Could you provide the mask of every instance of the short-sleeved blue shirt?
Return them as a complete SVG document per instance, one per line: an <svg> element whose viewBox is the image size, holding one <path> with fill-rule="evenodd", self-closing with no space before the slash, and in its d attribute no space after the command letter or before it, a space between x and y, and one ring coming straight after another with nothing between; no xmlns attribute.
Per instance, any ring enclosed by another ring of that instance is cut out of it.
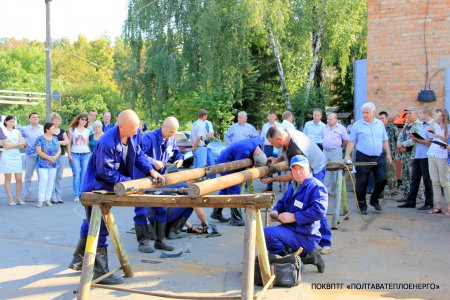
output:
<svg viewBox="0 0 450 300"><path fill-rule="evenodd" d="M362 118L354 123L352 130L349 136L349 141L356 143L355 149L360 152L366 155L371 156L380 156L383 151L383 142L388 140L388 136L386 132L385 127L382 121L375 119L370 123L366 122Z"/></svg>
<svg viewBox="0 0 450 300"><path fill-rule="evenodd" d="M56 155L60 147L58 140L56 136L52 136L52 140L49 140L45 139L43 135L37 138L35 143L35 147L40 146L42 151L46 154L50 156L52 156ZM47 160L42 158L38 155L37 158L37 162L38 168L56 168L58 167L59 159L57 159L55 163L51 163Z"/></svg>

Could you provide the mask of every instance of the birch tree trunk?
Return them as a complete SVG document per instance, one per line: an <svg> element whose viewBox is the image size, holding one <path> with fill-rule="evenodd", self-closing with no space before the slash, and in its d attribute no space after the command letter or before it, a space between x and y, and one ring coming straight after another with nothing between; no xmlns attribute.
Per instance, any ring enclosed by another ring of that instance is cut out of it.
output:
<svg viewBox="0 0 450 300"><path fill-rule="evenodd" d="M267 26L269 32L272 45L274 54L276 60L278 72L280 77L280 80L282 91L283 96L285 99L286 106L287 110L291 111L292 109L289 92L288 92L285 79L284 73L281 60L280 58L279 51L276 40L275 39L270 25L269 22L266 22Z"/></svg>
<svg viewBox="0 0 450 300"><path fill-rule="evenodd" d="M323 11L319 21L319 25L317 29L313 34L312 40L313 50L313 57L312 64L310 69L308 81L305 96L305 104L304 102L305 108L308 103L309 99L309 95L311 90L311 86L314 78L317 66L320 57L321 51L321 41L323 36L324 28L324 19L326 15L328 1L325 1Z"/></svg>

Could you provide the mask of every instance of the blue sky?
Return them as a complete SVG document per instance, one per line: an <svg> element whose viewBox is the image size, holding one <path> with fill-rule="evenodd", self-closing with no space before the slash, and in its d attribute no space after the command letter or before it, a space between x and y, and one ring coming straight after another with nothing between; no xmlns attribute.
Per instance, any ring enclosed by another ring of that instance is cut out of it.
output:
<svg viewBox="0 0 450 300"><path fill-rule="evenodd" d="M63 38L67 38L71 40L76 40L79 34L86 36L89 40L98 38L104 35L113 38L121 34L122 26L127 14L127 6L128 0L52 0L50 4L51 12L51 35L52 39ZM45 0L0 0L0 38L8 38L13 37L17 39L26 39L45 41L46 35L46 9Z"/></svg>

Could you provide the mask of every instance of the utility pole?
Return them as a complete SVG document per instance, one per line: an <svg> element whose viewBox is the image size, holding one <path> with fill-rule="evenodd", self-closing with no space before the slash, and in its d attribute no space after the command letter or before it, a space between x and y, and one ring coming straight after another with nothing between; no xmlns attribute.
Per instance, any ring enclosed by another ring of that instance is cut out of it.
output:
<svg viewBox="0 0 450 300"><path fill-rule="evenodd" d="M52 107L51 106L52 97L51 92L51 46L50 23L50 6L51 0L45 0L46 6L46 49L45 47L46 55L46 121L49 122L50 120Z"/></svg>

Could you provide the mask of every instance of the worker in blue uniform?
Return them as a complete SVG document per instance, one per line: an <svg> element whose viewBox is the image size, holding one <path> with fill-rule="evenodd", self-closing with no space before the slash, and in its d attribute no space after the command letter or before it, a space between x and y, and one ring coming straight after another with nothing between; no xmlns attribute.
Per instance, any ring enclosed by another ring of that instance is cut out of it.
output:
<svg viewBox="0 0 450 300"><path fill-rule="evenodd" d="M243 159L252 158L256 167L267 165L267 158L262 149L263 147L263 142L259 136L257 137L244 139L233 143L224 150L222 152L216 161L217 164L235 161ZM221 222L227 222L230 220L231 225L236 226L241 226L245 225L240 208L231 208L231 220L222 216L222 208L214 208L210 218L218 220ZM233 195L240 194L240 184L220 190L219 195ZM241 171L243 169L220 173L222 176Z"/></svg>
<svg viewBox="0 0 450 300"><path fill-rule="evenodd" d="M320 221L326 214L328 202L328 196L327 191L322 182L312 176L311 168L308 159L303 155L296 155L291 159L290 164L291 172L294 179L287 190L282 197L273 208L270 214L271 219L280 222L282 225L268 227L264 228L265 239L269 254L277 254L283 256L294 252L301 247L303 248L303 253L309 256L304 259L310 259L312 264L316 265L320 273L324 272L325 265L321 257L317 247L321 239L320 228Z"/></svg>
<svg viewBox="0 0 450 300"><path fill-rule="evenodd" d="M289 164L293 156L298 155L304 155L309 161L312 171L312 176L321 181L323 181L326 173L326 158L324 154L317 145L307 136L300 131L293 129L284 130L281 126L273 126L268 129L266 137L271 144L280 150L279 157L277 158L269 157L268 160L272 163L280 162L284 160ZM321 254L328 254L332 252L332 244L331 240L332 234L326 216L324 216L321 221L320 233L322 237L319 243ZM293 180L290 171L287 174L271 178L264 178L260 180L265 183L276 181L284 182Z"/></svg>
<svg viewBox="0 0 450 300"><path fill-rule="evenodd" d="M173 117L166 118L161 127L144 135L141 142L142 151L147 155L149 163L151 163L154 169L160 174L165 174L168 163L173 163L178 169L183 165L183 156L176 143L174 136L178 130L179 126L178 120ZM167 207L136 207L134 221L137 240L139 244L138 250L145 253L151 253L155 251L155 248L168 251L172 251L174 247L164 242L167 218ZM163 188L186 188L189 186L184 182L172 185ZM152 219L155 221L153 226L152 222L148 222L150 208L152 211ZM145 177L145 173L138 172L137 178ZM151 238L155 240L154 247L150 243ZM184 208L184 210L189 210L189 208ZM192 213L192 209L189 211Z"/></svg>
<svg viewBox="0 0 450 300"><path fill-rule="evenodd" d="M148 161L146 155L143 153L137 140L139 124L139 119L136 113L131 110L125 110L118 116L118 125L107 131L99 141L92 154L89 160L86 175L82 187L82 192L91 192L95 190L102 190L113 191L113 188L116 183L135 179L135 170L138 169L142 172L160 180L165 180L158 172L156 172ZM108 234L105 224L102 219L99 236L94 269L94 278L97 278L109 272L107 253L107 245L106 241ZM73 259L68 267L78 271L82 269L82 262L84 255L89 226L86 218L82 224L80 232L80 238L74 254ZM103 284L119 284L123 282L123 277L113 274L99 282ZM91 208L87 207L87 214L89 219Z"/></svg>

